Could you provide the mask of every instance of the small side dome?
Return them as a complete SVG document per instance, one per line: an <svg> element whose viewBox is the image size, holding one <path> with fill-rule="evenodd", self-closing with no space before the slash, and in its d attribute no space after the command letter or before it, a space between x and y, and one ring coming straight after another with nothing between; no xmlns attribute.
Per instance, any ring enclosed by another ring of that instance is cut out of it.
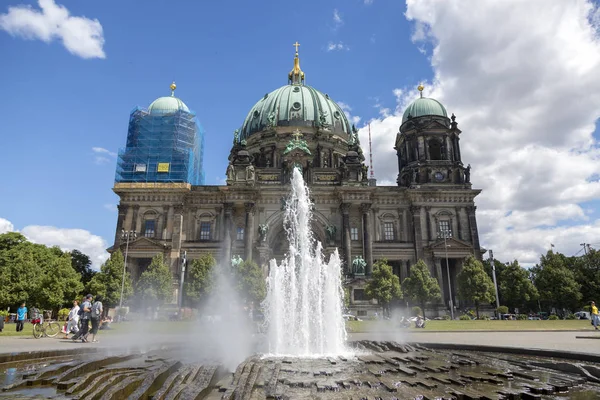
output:
<svg viewBox="0 0 600 400"><path fill-rule="evenodd" d="M402 122L403 123L407 121L409 116L412 118L426 116L435 116L448 117L447 112L444 106L438 101L434 99L422 97L423 86L420 84L418 88L421 94L421 97L417 99L408 106L404 112Z"/></svg>
<svg viewBox="0 0 600 400"><path fill-rule="evenodd" d="M160 115L164 115L173 114L180 111L190 112L189 108L187 107L183 101L173 95L176 88L175 83L172 83L170 87L172 92L170 96L161 97L152 102L148 108L149 114Z"/></svg>

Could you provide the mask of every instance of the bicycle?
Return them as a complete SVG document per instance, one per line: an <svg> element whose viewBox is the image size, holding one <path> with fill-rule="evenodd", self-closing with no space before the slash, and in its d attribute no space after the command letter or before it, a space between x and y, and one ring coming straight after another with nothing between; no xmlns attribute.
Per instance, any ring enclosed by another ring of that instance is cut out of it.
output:
<svg viewBox="0 0 600 400"><path fill-rule="evenodd" d="M33 335L36 339L40 338L44 336L49 337L56 337L61 330L61 327L59 323L55 321L45 321L40 318L30 320L33 325Z"/></svg>

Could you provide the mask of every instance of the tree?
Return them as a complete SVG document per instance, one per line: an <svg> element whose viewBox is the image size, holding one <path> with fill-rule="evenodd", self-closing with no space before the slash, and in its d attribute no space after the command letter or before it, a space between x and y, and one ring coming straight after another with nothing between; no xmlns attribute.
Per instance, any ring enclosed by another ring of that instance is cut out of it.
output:
<svg viewBox="0 0 600 400"><path fill-rule="evenodd" d="M388 265L386 259L382 259L374 264L371 279L365 288L365 293L368 297L376 299L383 308L384 314L390 316L389 304L394 300L402 298L402 292L399 279L397 275L393 274L392 267Z"/></svg>
<svg viewBox="0 0 600 400"><path fill-rule="evenodd" d="M461 271L457 276L458 288L458 295L463 300L475 304L477 318L479 319L479 305L493 302L495 298L494 287L492 280L486 273L481 262L472 256L466 258Z"/></svg>
<svg viewBox="0 0 600 400"><path fill-rule="evenodd" d="M425 303L440 299L440 288L437 279L431 277L428 267L423 260L419 259L410 269L410 276L406 278L402 283L402 288L406 297L419 304L425 314Z"/></svg>
<svg viewBox="0 0 600 400"><path fill-rule="evenodd" d="M16 309L20 303L25 302L29 303L33 301L40 285L40 281L44 273L37 261L47 259L47 247L40 245L35 245L27 241L25 237L19 233L11 232L0 235L0 306L3 310L9 307ZM34 253L42 253L37 255Z"/></svg>
<svg viewBox="0 0 600 400"><path fill-rule="evenodd" d="M253 303L257 305L263 301L266 295L266 281L263 275L262 269L254 262L250 260L245 261L240 263L234 271L234 275L238 291L243 299L247 302Z"/></svg>
<svg viewBox="0 0 600 400"><path fill-rule="evenodd" d="M570 260L576 281L581 286L582 300L586 302L594 301L599 304L600 300L600 251L590 248L585 256L579 257L574 257Z"/></svg>
<svg viewBox="0 0 600 400"><path fill-rule="evenodd" d="M504 304L512 310L516 308L524 309L529 304L538 299L539 293L533 284L530 279L529 272L520 266L517 259L504 268L498 277L498 289Z"/></svg>
<svg viewBox="0 0 600 400"><path fill-rule="evenodd" d="M211 292L215 281L213 268L216 264L214 257L209 253L201 254L200 258L191 261L187 272L187 276L184 285L184 291L186 298L190 300L193 306L198 307L206 298Z"/></svg>
<svg viewBox="0 0 600 400"><path fill-rule="evenodd" d="M74 250L70 252L71 257L71 261L73 269L79 273L81 277L81 282L86 286L91 280L97 272L91 269L91 262L90 257L78 250Z"/></svg>
<svg viewBox="0 0 600 400"><path fill-rule="evenodd" d="M546 308L555 307L561 312L565 309L574 310L579 306L582 296L580 291L581 287L575 279L575 275L569 267L569 259L561 253L556 253L550 250L546 255L542 255L539 264L532 268L532 272L535 285L539 293L540 300Z"/></svg>
<svg viewBox="0 0 600 400"><path fill-rule="evenodd" d="M55 310L71 303L76 299L83 289L84 286L79 275L72 266L70 253L66 252L58 256L51 259L46 268L48 269L41 279L37 297L41 300L39 305L44 308Z"/></svg>
<svg viewBox="0 0 600 400"><path fill-rule="evenodd" d="M165 303L173 300L173 281L170 269L164 260L163 254L159 253L153 257L150 265L141 275L136 288L137 293L144 304L154 306L159 306Z"/></svg>
<svg viewBox="0 0 600 400"><path fill-rule="evenodd" d="M112 253L109 259L102 265L99 273L95 274L89 283L89 291L96 295L100 295L104 298L103 305L107 308L115 307L120 304L120 300L122 283L124 263L123 255L119 249L116 252ZM123 295L124 304L133 294L133 287L131 277L128 271L126 271Z"/></svg>

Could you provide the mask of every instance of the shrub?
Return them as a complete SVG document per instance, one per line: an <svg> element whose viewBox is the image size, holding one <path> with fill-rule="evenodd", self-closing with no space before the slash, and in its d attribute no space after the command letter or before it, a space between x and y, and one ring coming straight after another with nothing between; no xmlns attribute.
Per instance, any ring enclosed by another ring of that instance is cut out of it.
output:
<svg viewBox="0 0 600 400"><path fill-rule="evenodd" d="M496 311L500 314L508 314L509 310L507 306L499 306Z"/></svg>
<svg viewBox="0 0 600 400"><path fill-rule="evenodd" d="M589 305L587 305L583 307L583 311L591 312L591 306Z"/></svg>
<svg viewBox="0 0 600 400"><path fill-rule="evenodd" d="M446 314L441 317L445 320L451 320L451 316L447 314Z"/></svg>
<svg viewBox="0 0 600 400"><path fill-rule="evenodd" d="M483 320L490 320L490 317L487 315L483 315L478 319Z"/></svg>
<svg viewBox="0 0 600 400"><path fill-rule="evenodd" d="M58 320L65 321L67 318L70 311L68 308L63 308L58 311Z"/></svg>
<svg viewBox="0 0 600 400"><path fill-rule="evenodd" d="M576 316L572 313L571 313L567 315L566 318L568 320L575 320L576 318Z"/></svg>
<svg viewBox="0 0 600 400"><path fill-rule="evenodd" d="M517 320L527 320L528 316L525 314L518 314L517 316Z"/></svg>
<svg viewBox="0 0 600 400"><path fill-rule="evenodd" d="M475 311L471 309L472 310L469 310L465 313L472 319L473 319L477 316L476 315Z"/></svg>
<svg viewBox="0 0 600 400"><path fill-rule="evenodd" d="M459 320L471 320L471 317L469 315L463 314L465 315L461 315L459 318Z"/></svg>
<svg viewBox="0 0 600 400"><path fill-rule="evenodd" d="M554 315L550 315L548 318L548 320L558 320L560 319L557 315L553 314Z"/></svg>
<svg viewBox="0 0 600 400"><path fill-rule="evenodd" d="M413 306L411 311L413 316L423 315L423 312L421 308L417 306L414 307Z"/></svg>

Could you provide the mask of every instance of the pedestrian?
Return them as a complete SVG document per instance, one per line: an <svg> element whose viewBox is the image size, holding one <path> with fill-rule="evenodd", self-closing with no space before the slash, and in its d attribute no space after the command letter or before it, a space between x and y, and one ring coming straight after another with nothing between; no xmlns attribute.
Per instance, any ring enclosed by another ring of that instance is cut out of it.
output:
<svg viewBox="0 0 600 400"><path fill-rule="evenodd" d="M73 336L72 340L76 340L81 338L82 343L87 343L87 336L89 328L89 323L91 316L91 312L92 304L91 304L93 297L91 294L88 294L85 299L81 306L80 313L82 309L82 313L80 319L81 323L80 330L77 334Z"/></svg>
<svg viewBox="0 0 600 400"><path fill-rule="evenodd" d="M100 322L102 318L103 308L102 301L101 303L102 297L97 295L96 299L91 308L91 320L92 328L90 332L92 335L92 342L97 342L96 337L99 328Z"/></svg>
<svg viewBox="0 0 600 400"><path fill-rule="evenodd" d="M25 303L23 302L17 310L17 314L16 331L19 332L23 330L24 323L27 315L27 311L28 311Z"/></svg>
<svg viewBox="0 0 600 400"><path fill-rule="evenodd" d="M69 333L73 332L76 335L79 331L79 325L78 327L79 319L79 312L80 308L78 304L79 304L77 300L73 300L73 306L70 311L67 318L67 326L65 334L64 339L68 338Z"/></svg>
<svg viewBox="0 0 600 400"><path fill-rule="evenodd" d="M591 311L592 323L594 326L596 331L597 329L598 331L598 326L600 323L600 317L598 309L596 306L594 301L592 301L591 304Z"/></svg>

